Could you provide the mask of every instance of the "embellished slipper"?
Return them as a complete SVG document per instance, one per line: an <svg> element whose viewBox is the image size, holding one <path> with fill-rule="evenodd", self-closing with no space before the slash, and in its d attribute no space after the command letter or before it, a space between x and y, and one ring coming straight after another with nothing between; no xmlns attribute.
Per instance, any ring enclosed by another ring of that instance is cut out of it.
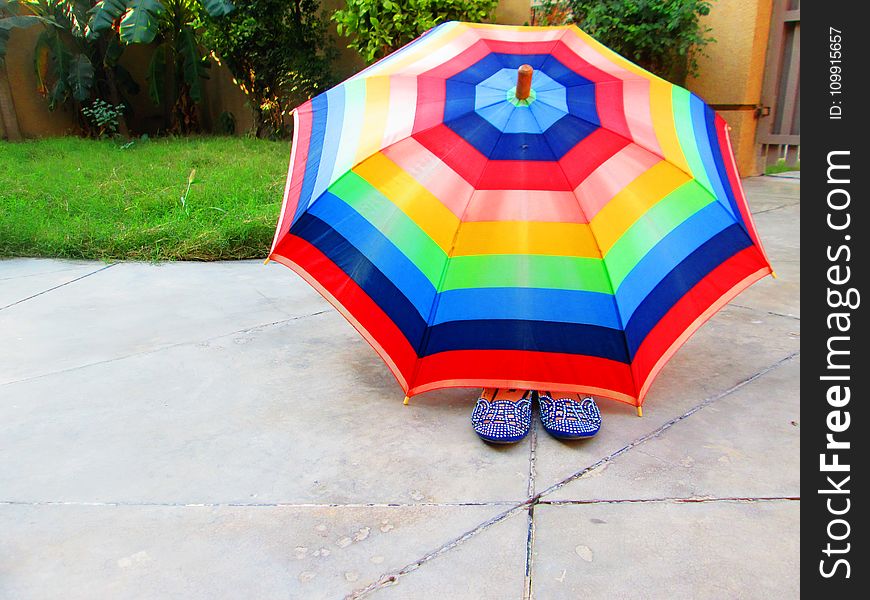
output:
<svg viewBox="0 0 870 600"><path fill-rule="evenodd" d="M554 437L561 439L578 439L592 437L599 431L602 421L599 409L591 397L581 398L579 394L569 392L553 394L548 391L538 393L541 421L546 431Z"/></svg>
<svg viewBox="0 0 870 600"><path fill-rule="evenodd" d="M511 443L520 441L528 434L531 424L531 391L512 389L486 388L482 393L471 415L471 419L474 430L483 440L493 443Z"/></svg>

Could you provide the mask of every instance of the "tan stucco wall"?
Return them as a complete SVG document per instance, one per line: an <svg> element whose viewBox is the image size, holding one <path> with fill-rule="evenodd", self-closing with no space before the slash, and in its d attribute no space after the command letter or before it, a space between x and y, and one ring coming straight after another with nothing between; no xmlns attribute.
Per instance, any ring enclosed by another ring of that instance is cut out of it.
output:
<svg viewBox="0 0 870 600"><path fill-rule="evenodd" d="M699 76L688 80L687 86L710 104L732 104L755 105L760 102L772 5L772 0L716 0L710 13L701 21L712 29L711 35L717 40L705 48L707 55L699 58ZM732 128L731 135L740 174L744 176L759 174L761 170L757 160L758 150L755 143L756 119L751 110L721 110L720 112Z"/></svg>
<svg viewBox="0 0 870 600"><path fill-rule="evenodd" d="M76 117L64 109L49 111L45 100L36 91L36 80L33 68L33 48L42 26L35 26L25 30L12 30L6 59L7 70L21 134L25 137L58 136L76 132ZM216 122L222 111L230 111L235 116L237 133L245 133L254 123L246 97L232 81L232 77L224 67L215 65L210 74L210 79L205 82L206 98L201 107L203 126L207 128ZM140 93L129 97L133 109L127 120L134 132L153 131L162 121L162 109L153 104L147 94L144 75L153 49L147 46L131 46L126 49L121 61L143 88ZM504 24L523 24L529 21L530 0L501 0L495 15L495 21ZM365 66L363 60L354 50L347 48L347 40L337 37L333 26L339 57L334 67L337 76L341 80ZM344 4L344 0L322 0L323 8L330 12Z"/></svg>

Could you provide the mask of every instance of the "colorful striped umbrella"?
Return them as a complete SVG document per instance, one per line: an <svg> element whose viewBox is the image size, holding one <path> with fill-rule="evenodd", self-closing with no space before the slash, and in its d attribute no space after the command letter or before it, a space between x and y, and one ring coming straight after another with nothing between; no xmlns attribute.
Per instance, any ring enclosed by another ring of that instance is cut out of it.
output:
<svg viewBox="0 0 870 600"><path fill-rule="evenodd" d="M296 109L291 162L282 210L270 257L293 268L343 314L383 358L408 396L443 387L499 387L570 390L613 398L640 407L652 381L667 360L703 322L746 287L772 271L760 244L739 180L724 120L698 97L647 72L598 43L575 27L515 27L450 22L442 25L350 79ZM533 68L530 90L517 72L525 64Z"/></svg>

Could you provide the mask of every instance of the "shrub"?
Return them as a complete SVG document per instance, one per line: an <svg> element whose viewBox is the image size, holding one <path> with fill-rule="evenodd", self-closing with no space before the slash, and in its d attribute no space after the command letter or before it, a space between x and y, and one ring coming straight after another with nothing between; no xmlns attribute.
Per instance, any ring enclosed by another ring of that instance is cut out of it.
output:
<svg viewBox="0 0 870 600"><path fill-rule="evenodd" d="M453 20L479 22L487 20L497 5L499 0L347 0L346 8L336 11L332 16L337 25L338 33L353 38L348 47L356 49L369 64L398 49L440 23Z"/></svg>
<svg viewBox="0 0 870 600"><path fill-rule="evenodd" d="M204 39L206 43L228 67L237 85L249 96L255 119L256 134L260 137L282 137L288 134L284 118L294 106L324 90L332 83L331 64L336 52L327 35L325 18L319 14L319 2L315 0L233 0L236 10L221 19L208 19Z"/></svg>
<svg viewBox="0 0 870 600"><path fill-rule="evenodd" d="M715 41L709 34L712 30L700 23L700 17L709 14L712 4L707 0L545 0L534 10L536 24L549 25L572 22L603 44L646 69L668 80L683 84L687 75L698 73L697 56L706 44Z"/></svg>

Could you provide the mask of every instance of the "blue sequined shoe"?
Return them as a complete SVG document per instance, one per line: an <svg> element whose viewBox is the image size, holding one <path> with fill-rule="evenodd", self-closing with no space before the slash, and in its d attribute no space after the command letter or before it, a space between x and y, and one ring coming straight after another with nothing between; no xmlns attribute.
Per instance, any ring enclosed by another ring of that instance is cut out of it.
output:
<svg viewBox="0 0 870 600"><path fill-rule="evenodd" d="M541 421L546 431L552 436L562 439L578 439L592 437L599 431L602 421L599 410L591 396L581 400L577 394L561 394L555 400L551 392L541 392L538 397L540 410Z"/></svg>
<svg viewBox="0 0 870 600"><path fill-rule="evenodd" d="M528 434L531 424L531 391L522 392L518 390L503 390L501 396L498 389L485 389L478 400L471 417L472 425L477 435L487 442L496 443L511 443L520 441Z"/></svg>

